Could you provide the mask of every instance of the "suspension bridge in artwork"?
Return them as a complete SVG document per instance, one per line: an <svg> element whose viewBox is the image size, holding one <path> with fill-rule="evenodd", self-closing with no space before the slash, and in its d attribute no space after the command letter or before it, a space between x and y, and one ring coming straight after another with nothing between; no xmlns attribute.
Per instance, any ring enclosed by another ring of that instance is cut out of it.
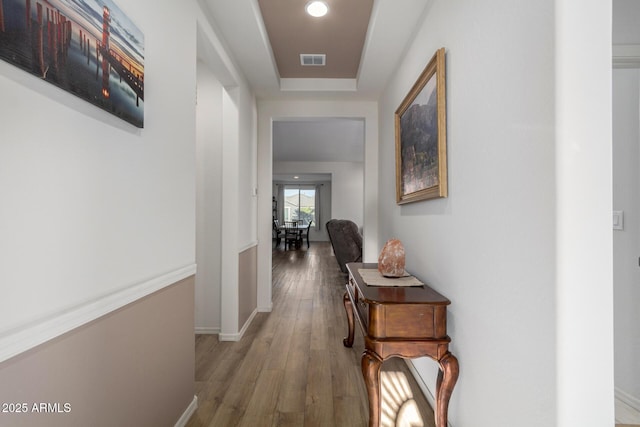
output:
<svg viewBox="0 0 640 427"><path fill-rule="evenodd" d="M108 97L109 95L108 83L110 67L120 76L121 81L124 81L137 95L136 105L138 105L138 99L144 100L144 77L133 67L131 63L114 50L110 48L110 10L104 5L103 12L103 24L102 41L97 48L97 54L102 55L103 91L103 96Z"/></svg>
<svg viewBox="0 0 640 427"><path fill-rule="evenodd" d="M21 59L20 64L26 68L30 68L44 79L49 72L59 73L65 66L71 42L72 22L58 10L49 7L47 3L35 2L35 17L32 17L32 0L24 0L25 11L24 21L24 34L14 32L5 37L11 37L12 41L25 39L30 43L15 43L15 51L11 53L11 57ZM139 106L139 100L144 100L144 73L138 65L134 64L117 50L110 47L110 38L111 14L109 8L104 5L103 9L102 40L95 40L96 80L99 76L100 68L102 72L102 96L108 100L110 93L109 82L111 70L118 74L121 82L125 82L133 91L136 95L136 106ZM79 39L80 49L86 57L88 66L91 55L91 35L79 28ZM0 35L9 33L5 21L4 0L0 0Z"/></svg>

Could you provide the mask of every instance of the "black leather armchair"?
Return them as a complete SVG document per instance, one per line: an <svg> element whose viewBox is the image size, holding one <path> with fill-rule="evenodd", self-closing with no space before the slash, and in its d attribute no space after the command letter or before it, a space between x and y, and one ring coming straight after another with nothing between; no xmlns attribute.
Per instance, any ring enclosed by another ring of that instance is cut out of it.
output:
<svg viewBox="0 0 640 427"><path fill-rule="evenodd" d="M346 273L346 263L353 262L360 262L362 259L362 237L356 224L349 220L344 220L332 219L326 223L326 228L338 263L342 272Z"/></svg>

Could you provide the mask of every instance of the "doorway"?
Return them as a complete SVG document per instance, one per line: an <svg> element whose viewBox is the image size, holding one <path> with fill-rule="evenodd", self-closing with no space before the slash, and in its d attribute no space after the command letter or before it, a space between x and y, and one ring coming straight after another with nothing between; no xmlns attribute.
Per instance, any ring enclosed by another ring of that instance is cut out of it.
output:
<svg viewBox="0 0 640 427"><path fill-rule="evenodd" d="M640 14L640 2L625 0L613 0L613 47L614 59L613 82L613 192L614 229L613 236L614 294L614 338L616 417L616 423L640 424L640 367L637 362L640 358L640 312L636 309L640 299L640 108L640 30L637 25Z"/></svg>
<svg viewBox="0 0 640 427"><path fill-rule="evenodd" d="M310 240L327 242L329 240L324 224L333 218L351 219L362 227L364 216L364 167L365 123L363 119L353 118L293 118L274 120L272 132L273 149L272 166L272 179L273 183L272 196L276 209L273 215L281 222L288 218L286 190L307 189L314 193L314 223L310 231Z"/></svg>

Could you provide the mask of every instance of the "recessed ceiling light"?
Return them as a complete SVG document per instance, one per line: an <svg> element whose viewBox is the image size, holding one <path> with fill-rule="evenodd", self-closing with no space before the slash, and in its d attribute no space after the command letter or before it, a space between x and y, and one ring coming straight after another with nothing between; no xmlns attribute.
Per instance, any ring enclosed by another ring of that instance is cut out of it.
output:
<svg viewBox="0 0 640 427"><path fill-rule="evenodd" d="M299 176L295 176L292 178L296 179L299 179Z"/></svg>
<svg viewBox="0 0 640 427"><path fill-rule="evenodd" d="M306 12L310 15L314 17L320 17L325 16L328 12L328 6L326 2L322 1L310 1L305 7Z"/></svg>

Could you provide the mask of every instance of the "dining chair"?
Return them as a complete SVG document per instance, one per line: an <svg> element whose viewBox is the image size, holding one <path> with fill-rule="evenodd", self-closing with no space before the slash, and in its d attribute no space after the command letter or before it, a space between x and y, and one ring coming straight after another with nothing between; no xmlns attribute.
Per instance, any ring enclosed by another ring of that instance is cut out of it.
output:
<svg viewBox="0 0 640 427"><path fill-rule="evenodd" d="M313 220L310 220L308 225L306 229L306 237L307 245L308 249L310 247L310 243L309 239L310 229L313 222Z"/></svg>
<svg viewBox="0 0 640 427"><path fill-rule="evenodd" d="M282 236L283 232L280 227L278 219L273 219L273 236L276 240L275 248L279 247L280 243L282 239L281 234Z"/></svg>
<svg viewBox="0 0 640 427"><path fill-rule="evenodd" d="M300 234L297 225L297 221L285 221L285 250L291 247L292 243L296 248L299 247Z"/></svg>

